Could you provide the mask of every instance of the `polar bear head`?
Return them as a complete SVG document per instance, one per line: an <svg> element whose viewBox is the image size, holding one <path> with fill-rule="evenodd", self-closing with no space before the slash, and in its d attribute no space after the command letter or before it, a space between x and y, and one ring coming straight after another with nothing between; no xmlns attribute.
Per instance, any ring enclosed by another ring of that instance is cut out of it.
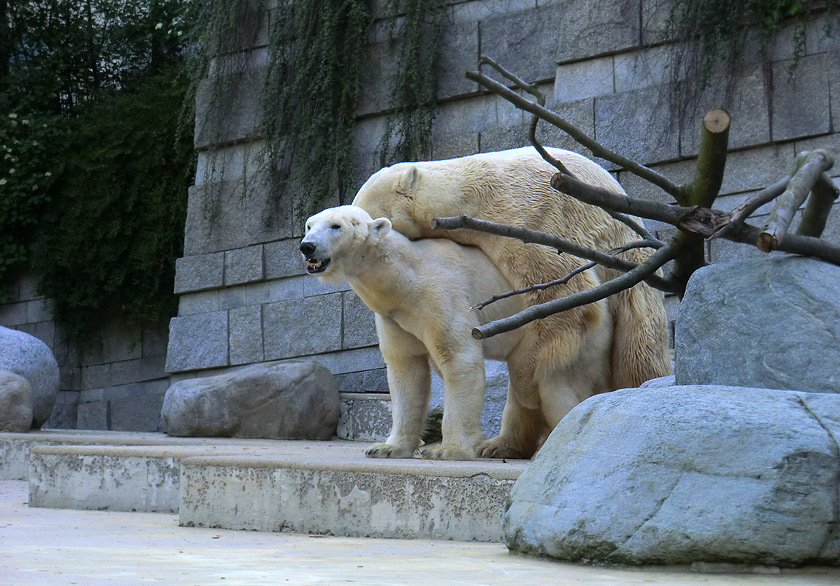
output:
<svg viewBox="0 0 840 586"><path fill-rule="evenodd" d="M371 176L359 190L352 205L363 208L374 217L386 217L390 219L394 228L411 239L438 235L431 230L430 222L434 217L463 214L463 197L456 174L465 175L465 168L453 168L448 170L435 162L425 163L401 163L382 169Z"/></svg>
<svg viewBox="0 0 840 586"><path fill-rule="evenodd" d="M350 204L326 209L308 218L305 225L305 234L300 245L300 250L306 260L308 273L317 275L322 282L338 284L347 278L348 270L359 265L359 261L371 246L376 246L391 229L391 222L386 218L373 219L364 209Z"/></svg>

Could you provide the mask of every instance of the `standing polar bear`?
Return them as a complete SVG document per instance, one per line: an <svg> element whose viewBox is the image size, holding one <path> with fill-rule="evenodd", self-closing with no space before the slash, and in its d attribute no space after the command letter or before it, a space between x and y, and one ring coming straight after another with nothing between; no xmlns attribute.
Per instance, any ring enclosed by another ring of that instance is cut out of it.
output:
<svg viewBox="0 0 840 586"><path fill-rule="evenodd" d="M399 164L377 171L360 189L353 202L375 218L388 217L395 229L412 239L440 237L480 248L513 286L522 287L561 278L585 262L551 248L469 230L431 230L433 218L465 214L482 219L520 226L561 236L585 246L608 251L639 238L636 233L598 208L584 204L551 188L550 179L557 170L530 147L447 160ZM512 372L500 435L485 442L480 449L481 456L530 457L567 411L594 392L580 385L582 379L606 377L605 390L637 386L647 379L670 374L671 368L667 347L667 328L662 295L643 283L602 301L560 313L536 322L522 332L518 350L529 367L521 373ZM616 271L599 266L578 275L565 284L524 294L526 304L533 305L592 288L619 275ZM546 149L582 181L623 194L621 186L605 169L579 154L559 149ZM610 359L603 374L585 351L607 322L611 328ZM640 263L649 254L636 249L623 253L623 257Z"/></svg>
<svg viewBox="0 0 840 586"><path fill-rule="evenodd" d="M307 219L300 250L307 261L307 271L325 282L339 283L345 280L374 313L381 351L386 362L392 402L393 427L386 442L370 446L366 452L369 457L411 458L420 443L431 395L430 362L444 380L443 442L423 448L422 457L437 459L472 459L481 451L481 419L485 390L485 358L507 361L511 376L533 378L533 364L528 354L520 352L520 343L531 326L482 341L473 339L470 332L477 325L512 315L525 307L520 296L502 300L479 311L470 311L471 306L492 296L510 290L511 285L480 249L462 246L446 239L424 239L413 241L393 230L387 217L374 220L363 210L353 205L327 209ZM600 334L591 334L584 352L593 372L578 377L579 388L587 395L606 389L606 378L597 374L607 372L610 342L609 321L603 320ZM566 397L559 395L546 399L562 401L554 409L567 411Z"/></svg>

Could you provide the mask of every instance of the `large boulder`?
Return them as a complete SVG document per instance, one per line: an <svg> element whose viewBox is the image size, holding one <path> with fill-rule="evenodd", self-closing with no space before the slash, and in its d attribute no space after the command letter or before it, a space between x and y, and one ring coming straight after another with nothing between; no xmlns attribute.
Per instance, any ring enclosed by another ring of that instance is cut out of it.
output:
<svg viewBox="0 0 840 586"><path fill-rule="evenodd" d="M837 512L840 486L840 395L716 386L675 386L662 388L630 389L594 396L573 409L554 430L535 459L514 485L509 508L503 518L503 530L510 550L574 561L597 561L633 564L686 564L694 562L720 562L781 565L816 564L840 565L840 526Z"/></svg>
<svg viewBox="0 0 840 586"><path fill-rule="evenodd" d="M839 393L840 386L840 267L814 259L787 255L735 263L711 265L696 271L689 280L685 296L681 304L675 332L675 375L677 384L712 384Z"/></svg>
<svg viewBox="0 0 840 586"><path fill-rule="evenodd" d="M331 439L336 432L340 403L339 392L333 376L327 369L317 363L309 361L292 361L272 364L261 364L221 375L181 381L172 385L165 395L162 411L164 430L167 434L175 436L227 437L286 439Z"/></svg>
<svg viewBox="0 0 840 586"><path fill-rule="evenodd" d="M59 386L59 368L52 351L44 342L26 333L0 326L0 370L8 371L21 376L27 380L31 386L33 414L30 427L39 428L50 418L56 399Z"/></svg>
<svg viewBox="0 0 840 586"><path fill-rule="evenodd" d="M22 433L28 431L32 423L32 393L30 384L25 378L11 372L0 370L0 432L9 432Z"/></svg>

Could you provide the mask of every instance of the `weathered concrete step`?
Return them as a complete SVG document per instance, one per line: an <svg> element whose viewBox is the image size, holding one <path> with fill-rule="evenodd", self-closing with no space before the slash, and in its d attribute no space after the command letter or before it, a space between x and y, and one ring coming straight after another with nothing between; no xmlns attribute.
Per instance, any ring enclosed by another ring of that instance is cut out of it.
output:
<svg viewBox="0 0 840 586"><path fill-rule="evenodd" d="M525 462L510 463L497 461L465 462L434 462L418 460L370 460L355 456L343 461L323 456L313 458L296 455L289 457L196 457L183 460L181 475L181 498L179 516L181 525L269 531L285 531L355 537L442 539L466 541L502 541L501 517L513 484L525 467Z"/></svg>
<svg viewBox="0 0 840 586"><path fill-rule="evenodd" d="M364 444L344 441L320 442L170 438L161 434L72 434L63 438L56 433L40 432L28 434L0 434L0 443L9 454L28 454L31 506L62 508L157 512L179 512L181 525L338 535L491 541L501 541L500 519L512 485L527 465L527 461L432 462L421 460L373 460L363 457Z"/></svg>

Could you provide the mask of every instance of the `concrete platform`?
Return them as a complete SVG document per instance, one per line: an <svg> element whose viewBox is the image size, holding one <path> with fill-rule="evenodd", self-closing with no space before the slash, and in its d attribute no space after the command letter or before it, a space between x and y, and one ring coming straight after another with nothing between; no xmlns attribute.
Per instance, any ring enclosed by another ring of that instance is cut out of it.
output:
<svg viewBox="0 0 840 586"><path fill-rule="evenodd" d="M447 541L348 538L179 527L175 514L104 512L34 508L27 506L27 484L22 481L0 481L0 585L59 586L141 585L146 584L312 585L316 584L489 586L518 584L578 586L719 586L737 584L747 586L828 586L840 583L840 570L816 568L801 570L783 570L777 575L755 574L707 574L691 572L689 568L653 568L631 569L594 567L545 561L509 554L502 544ZM765 568L720 568L716 571L769 571Z"/></svg>
<svg viewBox="0 0 840 586"><path fill-rule="evenodd" d="M529 461L434 462L421 460L376 460L363 457L364 443L341 441L324 442L170 438L164 435L111 432L37 432L26 434L0 434L0 474L7 479L29 478L29 504L35 507L147 512L178 512L181 525L280 532L288 531L339 536L484 541L501 541L500 519L511 488Z"/></svg>

